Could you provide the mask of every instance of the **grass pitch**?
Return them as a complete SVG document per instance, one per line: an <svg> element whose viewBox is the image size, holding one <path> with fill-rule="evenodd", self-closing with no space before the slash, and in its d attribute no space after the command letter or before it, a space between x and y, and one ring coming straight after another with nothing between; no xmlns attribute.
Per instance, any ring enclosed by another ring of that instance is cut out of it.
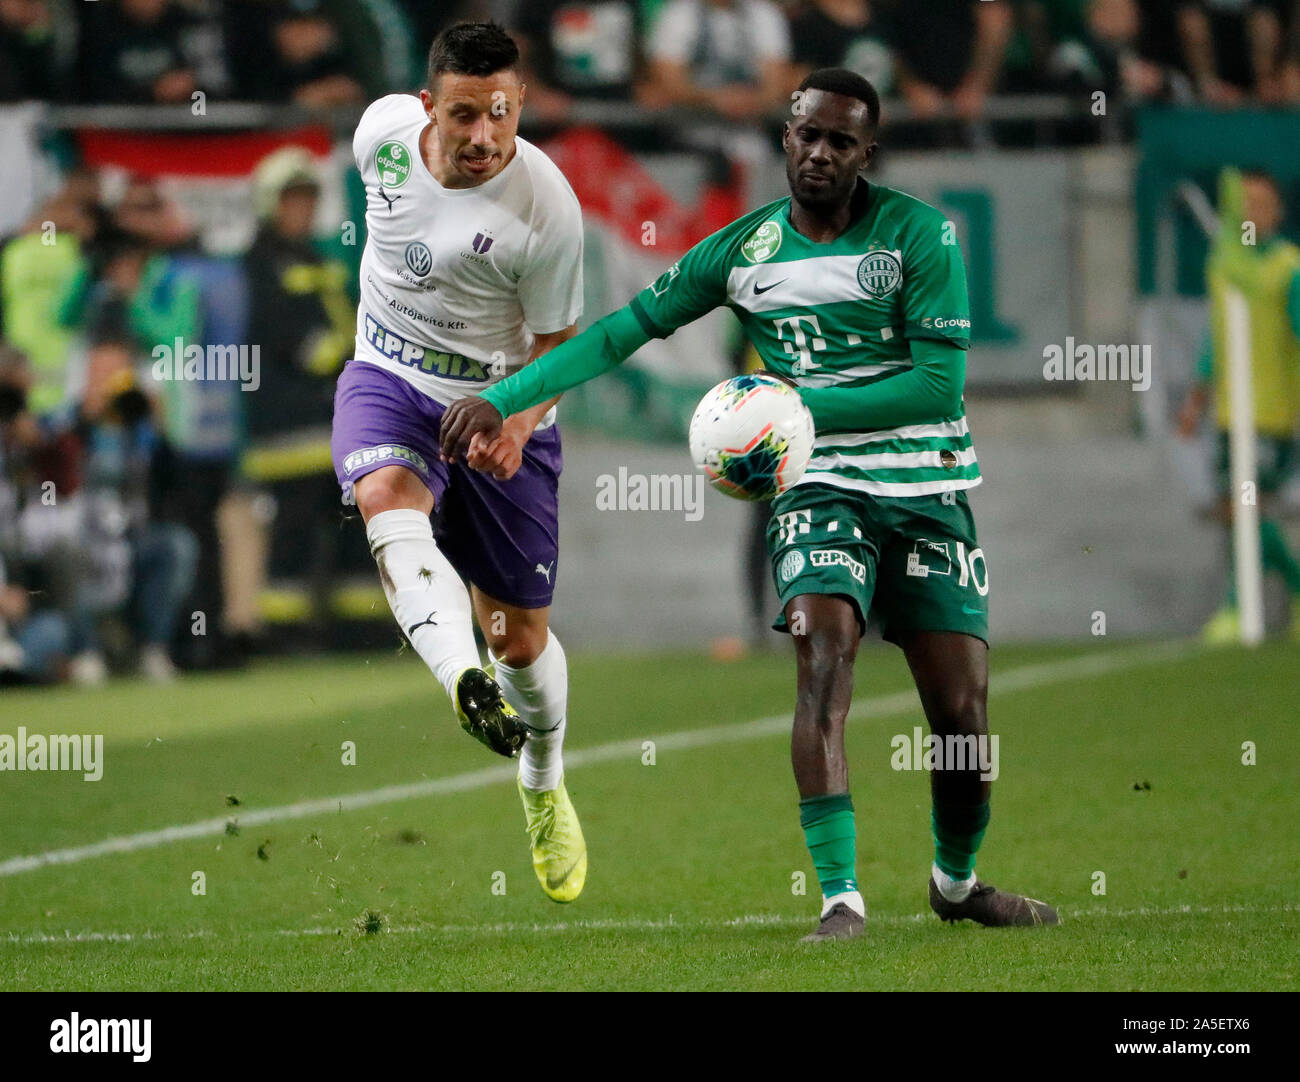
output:
<svg viewBox="0 0 1300 1082"><path fill-rule="evenodd" d="M996 649L992 655L991 729L1001 737L1000 772L979 871L995 884L1054 901L1064 920L1059 929L994 931L942 924L927 911L925 888L931 854L927 777L890 769L891 737L923 724L900 653L884 647L863 650L848 741L869 934L854 942L807 947L796 940L816 923L818 890L802 841L787 748L794 661L784 653L723 664L685 653L629 657L572 654L568 782L588 839L591 869L583 898L564 908L543 897L532 874L512 768L463 735L425 668L410 654L269 663L242 674L190 678L165 690L126 680L99 691L0 692L0 732L105 733L105 776L6 772L0 850L0 989L1267 989L1300 987L1299 912L1290 888L1300 853L1295 757L1300 650L1290 644L1208 653L1184 646L1110 645ZM1243 742L1254 744L1256 765L1243 765ZM344 741L355 742L355 765L345 765Z"/></svg>

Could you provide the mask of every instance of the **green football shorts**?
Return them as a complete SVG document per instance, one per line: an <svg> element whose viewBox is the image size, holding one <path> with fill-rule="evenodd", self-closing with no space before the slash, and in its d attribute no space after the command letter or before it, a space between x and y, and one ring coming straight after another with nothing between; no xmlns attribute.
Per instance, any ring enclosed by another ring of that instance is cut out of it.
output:
<svg viewBox="0 0 1300 1082"><path fill-rule="evenodd" d="M794 597L804 594L843 596L855 606L860 630L865 631L867 615L873 610L886 640L897 642L902 634L913 631L965 632L988 642L988 575L984 555L978 544L972 515L965 491L906 498L880 497L821 484L798 485L775 499L766 541L782 609ZM783 610L773 625L776 630L789 632Z"/></svg>

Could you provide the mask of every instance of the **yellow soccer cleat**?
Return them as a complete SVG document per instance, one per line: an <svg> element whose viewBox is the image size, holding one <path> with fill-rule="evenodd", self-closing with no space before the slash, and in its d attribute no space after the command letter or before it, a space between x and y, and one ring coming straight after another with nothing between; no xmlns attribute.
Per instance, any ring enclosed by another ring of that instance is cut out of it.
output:
<svg viewBox="0 0 1300 1082"><path fill-rule="evenodd" d="M526 828L530 837L534 870L543 890L554 902L566 903L575 900L584 888L588 862L585 841L577 816L562 779L555 790L539 791L525 789L520 778L517 782L526 817Z"/></svg>
<svg viewBox="0 0 1300 1082"><path fill-rule="evenodd" d="M1236 644L1240 641L1240 619L1238 610L1234 607L1225 606L1214 613L1204 626L1201 633L1202 642L1210 646L1224 646Z"/></svg>

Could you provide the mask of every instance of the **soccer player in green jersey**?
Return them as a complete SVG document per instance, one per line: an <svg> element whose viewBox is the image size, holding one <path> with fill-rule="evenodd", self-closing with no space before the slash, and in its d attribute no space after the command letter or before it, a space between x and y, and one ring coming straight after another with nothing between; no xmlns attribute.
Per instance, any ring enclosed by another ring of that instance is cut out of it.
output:
<svg viewBox="0 0 1300 1082"><path fill-rule="evenodd" d="M702 241L630 303L506 380L451 405L440 426L442 455L460 459L475 432L492 438L506 417L610 369L652 338L663 337L722 304L734 310L768 370L794 383L813 415L817 435L813 457L801 481L775 500L767 539L783 611L775 626L795 635L798 679L791 750L802 824L824 897L820 923L810 940L861 935L865 908L856 880L855 826L844 746L844 726L852 695L854 661L869 610L875 609L885 637L903 648L931 729L947 750L987 747L987 571L965 492L981 480L961 400L970 323L964 267L951 225L939 211L903 193L869 183L860 176L875 152L880 103L872 84L846 69L821 69L802 81L783 139L791 197L762 207ZM928 889L931 908L945 920L970 919L990 926L1056 924L1051 906L983 884L974 875L975 857L989 821L990 772L977 755L937 755L932 778L934 857Z"/></svg>

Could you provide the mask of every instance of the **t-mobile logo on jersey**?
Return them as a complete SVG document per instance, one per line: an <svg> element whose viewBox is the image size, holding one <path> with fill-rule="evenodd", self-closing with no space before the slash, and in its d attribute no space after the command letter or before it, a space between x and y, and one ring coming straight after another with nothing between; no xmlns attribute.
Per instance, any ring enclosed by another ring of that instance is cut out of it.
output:
<svg viewBox="0 0 1300 1082"><path fill-rule="evenodd" d="M813 359L812 353L826 350L827 346L817 315L805 314L778 318L773 321L777 332L777 337L782 343L785 350L793 359L792 367L795 374L799 374L819 366ZM805 334L805 323L810 333Z"/></svg>

